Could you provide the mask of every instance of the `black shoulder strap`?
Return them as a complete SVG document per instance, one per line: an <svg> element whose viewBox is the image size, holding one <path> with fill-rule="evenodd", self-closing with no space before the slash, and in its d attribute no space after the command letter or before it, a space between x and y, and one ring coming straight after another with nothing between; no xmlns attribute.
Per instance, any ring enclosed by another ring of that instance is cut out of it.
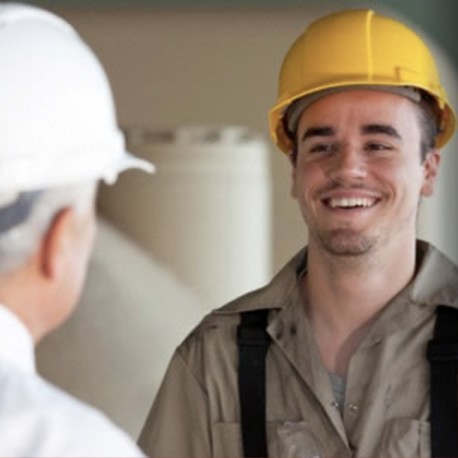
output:
<svg viewBox="0 0 458 458"><path fill-rule="evenodd" d="M430 363L430 375L431 385L430 394L431 416L431 456L444 458L453 457L458 457L458 309L441 305L437 307L436 320L433 339L428 343L427 356Z"/></svg>
<svg viewBox="0 0 458 458"><path fill-rule="evenodd" d="M239 357L238 382L240 403L242 437L244 457L254 458L267 457L266 412L266 385L265 358L270 342L270 338L266 330L268 314L268 310L264 309L241 313L241 321L237 331L237 337Z"/></svg>
<svg viewBox="0 0 458 458"><path fill-rule="evenodd" d="M427 352L430 368L431 437L432 457L439 457L443 458L458 457L458 309L446 306L438 306L433 339L428 343ZM265 358L270 342L270 338L266 331L268 310L258 310L243 313L237 333L237 338L239 353L239 366L238 377L244 457L254 458L267 457L265 378Z"/></svg>

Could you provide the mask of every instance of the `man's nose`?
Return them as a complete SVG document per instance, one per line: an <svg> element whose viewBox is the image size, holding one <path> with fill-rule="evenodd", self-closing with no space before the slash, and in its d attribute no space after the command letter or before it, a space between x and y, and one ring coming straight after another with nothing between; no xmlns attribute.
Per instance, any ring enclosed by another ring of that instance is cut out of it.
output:
<svg viewBox="0 0 458 458"><path fill-rule="evenodd" d="M330 164L328 173L331 178L337 181L352 181L364 179L367 174L367 165L363 154L356 147L349 145L345 145L335 154Z"/></svg>

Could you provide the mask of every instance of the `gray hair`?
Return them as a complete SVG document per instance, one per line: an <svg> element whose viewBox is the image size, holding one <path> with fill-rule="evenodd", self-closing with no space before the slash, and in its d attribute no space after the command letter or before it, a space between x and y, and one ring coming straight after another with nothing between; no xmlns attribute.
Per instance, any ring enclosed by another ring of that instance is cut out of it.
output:
<svg viewBox="0 0 458 458"><path fill-rule="evenodd" d="M96 182L85 182L74 185L57 187L39 191L27 192L14 195L0 194L0 275L22 266L35 251L53 219L61 209L71 207L79 213L85 213L94 200L97 185ZM6 224L2 224L7 219Z"/></svg>

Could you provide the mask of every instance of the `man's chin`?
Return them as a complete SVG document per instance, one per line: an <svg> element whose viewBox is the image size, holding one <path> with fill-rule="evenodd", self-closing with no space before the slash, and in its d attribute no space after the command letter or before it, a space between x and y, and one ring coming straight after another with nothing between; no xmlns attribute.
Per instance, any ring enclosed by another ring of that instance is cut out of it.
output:
<svg viewBox="0 0 458 458"><path fill-rule="evenodd" d="M336 256L346 256L353 257L366 255L371 251L375 244L375 240L365 235L355 234L354 231L346 230L338 230L340 231L321 237L321 244L329 254Z"/></svg>

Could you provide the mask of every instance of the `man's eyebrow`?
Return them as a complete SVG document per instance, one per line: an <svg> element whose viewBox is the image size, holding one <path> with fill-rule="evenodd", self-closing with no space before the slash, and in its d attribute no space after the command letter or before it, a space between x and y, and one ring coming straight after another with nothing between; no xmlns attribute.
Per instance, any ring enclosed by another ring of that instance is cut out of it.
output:
<svg viewBox="0 0 458 458"><path fill-rule="evenodd" d="M382 134L390 136L395 138L402 139L401 135L398 132L395 128L389 125L381 124L368 124L370 125L365 125L361 128L361 132L364 134Z"/></svg>
<svg viewBox="0 0 458 458"><path fill-rule="evenodd" d="M335 131L332 127L324 126L318 126L314 127L311 127L306 130L302 136L301 140L302 142L311 137L327 137L335 135Z"/></svg>

